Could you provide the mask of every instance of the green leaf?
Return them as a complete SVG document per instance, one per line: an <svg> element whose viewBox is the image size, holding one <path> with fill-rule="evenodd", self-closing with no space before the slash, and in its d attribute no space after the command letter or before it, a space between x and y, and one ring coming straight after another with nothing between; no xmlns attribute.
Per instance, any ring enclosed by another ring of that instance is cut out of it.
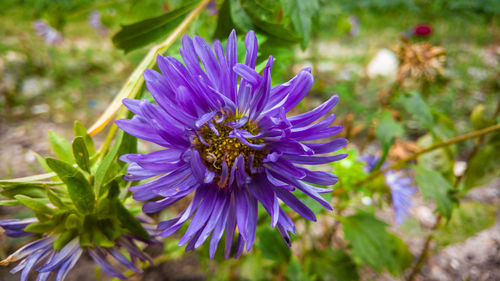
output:
<svg viewBox="0 0 500 281"><path fill-rule="evenodd" d="M55 153L60 160L68 163L71 164L75 163L74 159L73 158L71 146L68 141L61 136L59 135L55 132L51 130L49 132L49 141L52 148Z"/></svg>
<svg viewBox="0 0 500 281"><path fill-rule="evenodd" d="M123 136L119 149L117 153L118 156L126 154L130 154L137 153L137 138L127 133L124 133ZM122 166L126 165L126 163L121 161L117 162Z"/></svg>
<svg viewBox="0 0 500 281"><path fill-rule="evenodd" d="M48 221L42 222L38 222L30 224L26 227L25 227L24 231L27 232L43 234L51 231L57 226L57 222L54 220L50 220Z"/></svg>
<svg viewBox="0 0 500 281"><path fill-rule="evenodd" d="M437 248L441 249L451 244L459 243L481 231L490 228L495 222L497 208L495 205L491 205L479 202L462 202L457 210L454 211L450 220L439 227L436 234L434 236Z"/></svg>
<svg viewBox="0 0 500 281"><path fill-rule="evenodd" d="M291 257L291 250L286 244L281 236L277 230L268 228L263 228L258 231L258 235L259 239L257 245L257 246L262 252L264 257L265 257L279 263L288 263Z"/></svg>
<svg viewBox="0 0 500 281"><path fill-rule="evenodd" d="M387 224L377 219L371 214L363 212L359 212L353 215L341 219L345 239L349 241L353 251L353 255L371 266L378 272L385 268L395 275L403 271L402 264L407 265L406 261L403 264L400 260L402 255L408 255L409 251L403 241L395 239L393 234L386 231ZM402 257L406 260L408 257Z"/></svg>
<svg viewBox="0 0 500 281"><path fill-rule="evenodd" d="M213 37L220 40L225 40L231 32L234 27L234 24L231 18L231 11L230 7L231 3L231 0L225 0L222 5L219 11L218 16L216 29L214 33Z"/></svg>
<svg viewBox="0 0 500 281"><path fill-rule="evenodd" d="M322 251L313 251L307 254L308 259L306 261L307 265L306 268L309 273L319 277L320 280L352 281L359 280L359 275L357 269L357 267L351 257L344 251L337 249L328 248Z"/></svg>
<svg viewBox="0 0 500 281"><path fill-rule="evenodd" d="M231 19L235 26L240 30L247 32L251 30L255 29L255 27L252 21L242 7L241 1L246 1L244 0L227 0L230 1L230 11ZM220 17L220 12L219 15Z"/></svg>
<svg viewBox="0 0 500 281"><path fill-rule="evenodd" d="M269 0L260 1L256 0L246 0L244 1L240 1L242 8L251 20L261 31L281 40L291 42L296 42L302 39L287 23L278 21L282 8L279 1Z"/></svg>
<svg viewBox="0 0 500 281"><path fill-rule="evenodd" d="M83 174L76 168L66 163L56 159L51 158L47 158L46 161L49 166L67 186L69 195L74 204L78 210L84 214L88 214L93 212L95 203L95 196L93 191L89 183Z"/></svg>
<svg viewBox="0 0 500 281"><path fill-rule="evenodd" d="M15 200L0 200L0 206L17 206L22 204L19 201Z"/></svg>
<svg viewBox="0 0 500 281"><path fill-rule="evenodd" d="M434 120L433 115L431 109L422 98L418 92L414 91L404 94L399 97L398 102L404 107L406 111L410 113L412 117L416 120L425 128L429 130L432 130L434 126Z"/></svg>
<svg viewBox="0 0 500 281"><path fill-rule="evenodd" d="M439 172L432 170L427 169L421 166L414 166L417 174L415 180L425 199L426 200L432 199L436 203L438 212L448 219L450 218L456 201L453 196L454 192L454 188Z"/></svg>
<svg viewBox="0 0 500 281"><path fill-rule="evenodd" d="M479 150L469 162L465 177L464 183L464 187L466 191L476 187L484 185L497 178L500 176L500 148L496 145L492 144L488 144Z"/></svg>
<svg viewBox="0 0 500 281"><path fill-rule="evenodd" d="M56 207L60 209L64 209L68 208L66 206L58 196L52 191L48 188L46 188L46 190L47 196L50 202Z"/></svg>
<svg viewBox="0 0 500 281"><path fill-rule="evenodd" d="M126 52L129 52L133 50L146 45L163 37L177 27L187 13L196 6L199 1L190 1L186 4L179 8L157 17L150 18L128 25L123 25L120 31L113 36L112 39L113 44L118 48L122 49Z"/></svg>
<svg viewBox="0 0 500 281"><path fill-rule="evenodd" d="M84 139L81 137L76 137L73 142L72 144L73 154L77 164L81 169L87 172L90 172L90 164L89 153L87 150Z"/></svg>
<svg viewBox="0 0 500 281"><path fill-rule="evenodd" d="M114 161L117 155L121 145L124 138L125 133L122 131L120 131L114 145L110 151L106 155L103 160L100 164L95 174L94 187L98 194L100 196L105 193L106 189L102 187L108 187L107 180L110 180L114 173L112 174Z"/></svg>
<svg viewBox="0 0 500 281"><path fill-rule="evenodd" d="M145 239L150 239L150 236L140 223L123 205L120 201L116 200L114 200L117 213L117 216L122 225L122 227L127 229L133 234Z"/></svg>
<svg viewBox="0 0 500 281"><path fill-rule="evenodd" d="M91 136L88 133L86 128L79 121L75 121L74 126L74 131L75 137L82 137L84 140L87 150L91 156L95 154L95 148L94 143Z"/></svg>
<svg viewBox="0 0 500 281"><path fill-rule="evenodd" d="M13 198L17 195L24 195L33 198L41 198L45 197L45 192L44 188L36 186L27 186L23 184L19 184L17 185L11 186L7 189L3 186L4 190L0 191L0 194L5 197L9 198Z"/></svg>
<svg viewBox="0 0 500 281"><path fill-rule="evenodd" d="M78 216L74 214L70 214L66 219L65 224L66 229L80 229L82 226L82 221L79 216Z"/></svg>
<svg viewBox="0 0 500 281"><path fill-rule="evenodd" d="M60 236L55 240L53 244L54 250L58 251L60 250L75 237L76 237L77 234L75 230L71 229L72 230L66 230L60 234Z"/></svg>
<svg viewBox="0 0 500 281"><path fill-rule="evenodd" d="M379 168L384 162L388 154L391 147L395 141L395 140L398 135L402 135L404 131L402 126L398 123L393 120L389 112L385 112L381 117L375 129L375 133L382 147L382 156L377 164L374 168L375 170Z"/></svg>
<svg viewBox="0 0 500 281"><path fill-rule="evenodd" d="M286 276L288 280L293 281L313 281L317 279L313 276L308 275L302 268L299 261L294 257L292 255L292 259L288 265L286 272Z"/></svg>
<svg viewBox="0 0 500 281"><path fill-rule="evenodd" d="M51 214L55 214L56 210L51 208L47 206L45 202L46 199L34 199L24 195L17 195L13 197L28 208L36 212L40 213Z"/></svg>
<svg viewBox="0 0 500 281"><path fill-rule="evenodd" d="M290 18L292 22L295 29L299 35L303 37L301 44L302 49L306 48L310 38L312 28L313 18L317 14L319 9L319 5L318 0L310 0L306 1L300 0L281 0L284 10L284 14Z"/></svg>

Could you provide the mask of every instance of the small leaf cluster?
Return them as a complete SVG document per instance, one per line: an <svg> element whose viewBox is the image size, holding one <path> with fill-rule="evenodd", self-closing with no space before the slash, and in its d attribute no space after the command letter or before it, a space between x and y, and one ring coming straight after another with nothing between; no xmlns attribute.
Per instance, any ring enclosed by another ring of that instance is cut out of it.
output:
<svg viewBox="0 0 500 281"><path fill-rule="evenodd" d="M95 150L93 141L81 123L76 122L74 127L75 131L75 138L71 144L55 132L51 131L49 137L50 144L58 158L38 158L49 173L44 175L13 180L6 180L0 181L1 195L11 199L1 201L1 205L23 205L32 210L38 221L27 226L24 231L46 235L58 235L53 248L59 250L70 241L78 237L81 247L113 247L116 240L124 234L131 234L144 239L150 239L149 234L135 217L123 204L125 197L121 195L121 188L126 184L120 177L123 173L123 163L116 160L118 153L135 146L137 140L121 132L110 151L104 156ZM51 177L51 182L42 179Z"/></svg>

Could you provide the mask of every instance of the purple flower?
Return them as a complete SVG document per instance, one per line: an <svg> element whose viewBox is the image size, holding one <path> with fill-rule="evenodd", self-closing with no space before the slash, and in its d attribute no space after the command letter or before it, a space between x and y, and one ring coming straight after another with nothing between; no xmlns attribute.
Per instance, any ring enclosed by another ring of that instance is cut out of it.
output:
<svg viewBox="0 0 500 281"><path fill-rule="evenodd" d="M98 31L101 36L105 36L106 35L108 31L107 28L102 25L101 20L101 15L99 11L95 10L93 10L89 18L89 22L90 26L94 28L97 32Z"/></svg>
<svg viewBox="0 0 500 281"><path fill-rule="evenodd" d="M411 187L412 181L409 177L405 177L402 172L395 172L394 170L390 170L385 173L385 183L391 190L393 209L394 207L395 222L399 224L403 223L406 218L410 217L409 209L412 205L410 198L411 194L412 195L416 192L416 188Z"/></svg>
<svg viewBox="0 0 500 281"><path fill-rule="evenodd" d="M25 245L9 256L5 260L0 261L0 265L5 266L14 262L21 261L10 272L14 274L21 271L21 281L26 281L31 271L36 267L38 272L37 281L44 281L48 279L51 273L55 273L57 281L62 281L78 261L83 252L87 252L98 265L107 273L115 277L125 279L125 277L110 264L107 257L112 257L121 264L141 274L141 270L137 266L137 259L152 262L151 258L142 252L140 248L135 244L136 239L147 243L149 242L130 235L122 235L119 239L115 241L115 246L109 248L99 247L81 247L77 236L58 251L53 249L53 245L59 235L50 235L43 238L36 240ZM24 232L24 228L28 225L38 221L35 219L18 220L14 219L0 221L0 225L6 232L9 237L19 237L33 235L35 234ZM131 258L128 258L122 253L122 249L128 253Z"/></svg>
<svg viewBox="0 0 500 281"><path fill-rule="evenodd" d="M51 45L55 45L61 43L63 38L60 32L51 27L48 23L43 20L38 20L33 23L33 27L36 31L37 34L44 39L47 44Z"/></svg>
<svg viewBox="0 0 500 281"><path fill-rule="evenodd" d="M336 116L329 113L339 99L336 95L312 111L294 116L286 116L305 96L313 84L313 78L309 69L304 69L295 77L286 83L271 87L271 73L274 57L269 57L261 75L255 71L258 48L257 40L253 31L248 32L245 39L246 52L245 63L237 63L236 36L234 30L228 38L225 53L220 41L215 41L212 50L201 37L184 37L181 52L184 64L172 57L158 56L157 63L162 74L149 69L144 72L145 83L158 105L152 104L146 100L124 99L123 104L136 115L131 119L116 120L118 126L131 135L157 144L166 148L147 154L128 154L121 157L123 161L130 163L125 179L133 181L154 178L148 182L130 188L134 198L141 201L154 200L145 203L143 210L147 213L157 212L194 193L189 205L179 216L159 224L160 235L166 237L177 231L188 219L192 218L188 228L179 242L180 246L187 244L186 251L198 248L211 234L209 253L212 258L225 231L225 258L231 255L233 240L236 236L236 257L251 249L256 234L258 203L262 205L271 218L271 227L277 227L289 246L289 233L295 233L295 227L292 221L280 206L280 200L308 220L316 220L314 213L296 197L297 192L302 192L311 197L328 210L333 208L320 194L332 191L309 184L332 185L337 182L337 177L329 172L312 171L297 164L317 165L344 159L346 154L316 156L336 151L347 144L347 139L335 139L321 144L313 141L334 136L342 130L343 126L330 126ZM314 123L326 114L326 118Z"/></svg>
<svg viewBox="0 0 500 281"><path fill-rule="evenodd" d="M385 181L391 192L392 202L394 213L396 223L399 224L403 223L405 219L410 216L409 209L412 205L410 198L411 194L412 195L417 191L416 188L412 187L412 182L411 178L407 177L401 172L397 172L393 170L390 170L384 173ZM372 172L375 166L381 158L373 155L365 155L358 158L362 161L367 163L364 168L365 172ZM383 168L388 165L383 165L382 168Z"/></svg>

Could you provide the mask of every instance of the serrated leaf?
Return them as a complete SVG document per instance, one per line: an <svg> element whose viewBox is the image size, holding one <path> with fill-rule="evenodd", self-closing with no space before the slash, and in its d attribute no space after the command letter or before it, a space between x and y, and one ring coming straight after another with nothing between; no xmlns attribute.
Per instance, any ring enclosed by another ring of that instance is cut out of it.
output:
<svg viewBox="0 0 500 281"><path fill-rule="evenodd" d="M317 14L319 9L319 5L318 0L310 0L306 1L300 0L281 0L284 10L284 14L290 18L292 22L295 29L299 35L303 37L301 44L302 49L306 48L309 41L312 29L313 17Z"/></svg>
<svg viewBox="0 0 500 281"><path fill-rule="evenodd" d="M90 172L90 164L89 153L88 151L84 140L83 137L77 137L73 140L72 147L73 153L74 159L75 159L78 166L83 170L87 172Z"/></svg>
<svg viewBox="0 0 500 281"><path fill-rule="evenodd" d="M318 277L319 280L351 281L359 280L359 275L357 269L357 267L351 257L344 251L337 249L328 248L322 251L314 251L308 254L309 259L307 261L307 272Z"/></svg>
<svg viewBox="0 0 500 281"><path fill-rule="evenodd" d="M128 25L123 25L118 33L115 34L112 38L113 44L118 48L122 49L126 52L129 52L133 50L146 45L158 39L166 36L171 31L176 28L183 18L190 10L194 8L199 1L188 1L190 2L181 7L157 17L150 18Z"/></svg>
<svg viewBox="0 0 500 281"><path fill-rule="evenodd" d="M262 252L264 257L265 257L279 263L288 263L291 257L291 251L284 241L279 232L274 229L264 228L258 230L257 238L259 238L257 246Z"/></svg>
<svg viewBox="0 0 500 281"><path fill-rule="evenodd" d="M71 146L68 141L61 136L59 135L55 132L51 130L49 132L49 140L51 147L56 155L60 160L68 163L71 164L75 163L72 152Z"/></svg>
<svg viewBox="0 0 500 281"><path fill-rule="evenodd" d="M120 201L116 200L114 200L117 214L117 218L118 218L123 228L127 229L133 234L138 236L139 237L149 240L150 236L140 223L123 205Z"/></svg>
<svg viewBox="0 0 500 281"><path fill-rule="evenodd" d="M431 109L422 98L418 92L413 91L408 93L403 94L399 97L398 102L404 107L406 111L410 113L412 117L416 120L425 128L429 130L432 130L434 126L434 120Z"/></svg>
<svg viewBox="0 0 500 281"><path fill-rule="evenodd" d="M23 205L32 210L38 213L49 214L55 214L56 210L51 208L47 206L44 199L34 199L24 195L17 195L13 197Z"/></svg>
<svg viewBox="0 0 500 281"><path fill-rule="evenodd" d="M453 210L456 201L453 196L454 190L453 186L437 171L427 169L421 166L414 166L417 173L415 180L425 199L426 200L432 199L436 203L438 212L448 219L449 219Z"/></svg>
<svg viewBox="0 0 500 281"><path fill-rule="evenodd" d="M387 224L377 219L371 214L359 212L354 215L349 216L341 219L345 239L349 241L353 251L353 255L373 267L378 272L385 268L394 274L402 272L401 266L400 255L408 252L407 247L405 251L401 243L405 244L401 241L395 240L394 235L390 233L386 230Z"/></svg>
<svg viewBox="0 0 500 281"><path fill-rule="evenodd" d="M93 212L94 208L95 200L95 196L93 191L89 183L83 174L76 168L66 163L56 159L51 158L47 158L46 161L49 166L67 186L69 195L72 201L78 210L84 214L88 214Z"/></svg>

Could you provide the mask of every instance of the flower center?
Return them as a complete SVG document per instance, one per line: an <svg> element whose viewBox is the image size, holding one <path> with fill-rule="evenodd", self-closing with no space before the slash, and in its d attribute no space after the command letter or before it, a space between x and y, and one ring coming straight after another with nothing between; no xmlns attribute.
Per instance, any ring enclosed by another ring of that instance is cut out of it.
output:
<svg viewBox="0 0 500 281"><path fill-rule="evenodd" d="M218 136L206 125L201 128L201 136L206 144L197 139L195 140L195 144L201 156L203 162L207 168L219 174L222 172L222 164L225 159L229 171L240 154L244 157L246 170L247 174L250 174L249 164L253 167L260 167L262 160L266 155L265 149L259 150L250 147L241 142L238 138L229 136L230 132L234 130L234 129L224 123L238 121L233 117L226 117L225 121L221 123L214 122L213 125L219 134ZM258 125L248 122L238 130L246 130L253 135L258 135ZM248 142L254 144L259 144L264 141L261 139L247 139ZM253 163L249 163L250 155L253 155Z"/></svg>

